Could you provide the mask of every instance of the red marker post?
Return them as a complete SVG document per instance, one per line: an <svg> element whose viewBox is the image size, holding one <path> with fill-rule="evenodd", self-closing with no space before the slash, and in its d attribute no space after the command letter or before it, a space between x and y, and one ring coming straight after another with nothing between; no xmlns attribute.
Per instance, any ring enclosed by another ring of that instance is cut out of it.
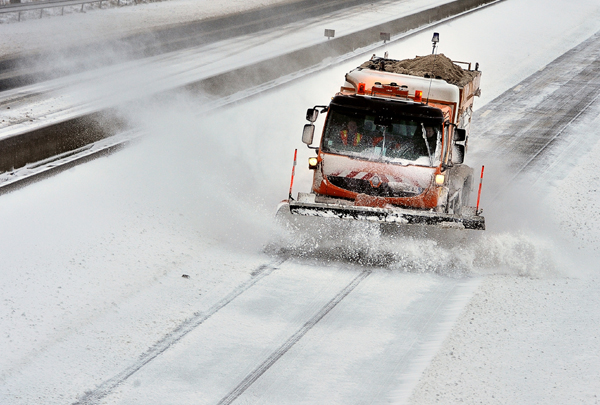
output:
<svg viewBox="0 0 600 405"><path fill-rule="evenodd" d="M482 185L482 181L484 172L484 166L482 165L479 188L477 200L476 213L479 214L479 208Z"/></svg>
<svg viewBox="0 0 600 405"><path fill-rule="evenodd" d="M293 166L292 171L290 187L289 192L289 199L292 200L292 189L294 180L295 172L295 168L297 164L297 149L295 149L294 156Z"/></svg>

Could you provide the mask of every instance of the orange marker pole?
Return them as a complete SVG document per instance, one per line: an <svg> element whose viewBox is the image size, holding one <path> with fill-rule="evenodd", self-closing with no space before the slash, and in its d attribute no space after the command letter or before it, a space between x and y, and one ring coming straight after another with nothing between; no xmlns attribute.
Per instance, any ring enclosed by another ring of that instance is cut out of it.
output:
<svg viewBox="0 0 600 405"><path fill-rule="evenodd" d="M295 149L294 155L294 159L292 171L290 187L289 192L289 198L291 201L292 197L292 189L294 180L295 172L295 168L297 164L297 149Z"/></svg>
<svg viewBox="0 0 600 405"><path fill-rule="evenodd" d="M480 180L479 188L477 200L476 213L480 212L479 211L480 197L481 196L482 182L484 171L484 166L482 165L481 175Z"/></svg>

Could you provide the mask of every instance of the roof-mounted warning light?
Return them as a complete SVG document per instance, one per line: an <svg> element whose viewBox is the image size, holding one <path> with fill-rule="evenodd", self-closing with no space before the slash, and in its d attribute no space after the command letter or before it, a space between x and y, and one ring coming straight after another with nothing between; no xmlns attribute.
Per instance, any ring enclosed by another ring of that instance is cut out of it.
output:
<svg viewBox="0 0 600 405"><path fill-rule="evenodd" d="M420 90L416 90L415 92L414 101L419 103L423 101L422 100L423 92Z"/></svg>
<svg viewBox="0 0 600 405"><path fill-rule="evenodd" d="M361 94L365 94L365 83L358 83L358 86L357 93L363 95Z"/></svg>
<svg viewBox="0 0 600 405"><path fill-rule="evenodd" d="M397 83L393 82L389 84L382 84L379 82L375 82L371 89L371 96L389 97L392 98L399 97L408 98L408 86L399 86Z"/></svg>
<svg viewBox="0 0 600 405"><path fill-rule="evenodd" d="M439 41L439 33L435 32L434 33L432 39L432 43L433 47L432 52L432 56L435 52L436 46Z"/></svg>

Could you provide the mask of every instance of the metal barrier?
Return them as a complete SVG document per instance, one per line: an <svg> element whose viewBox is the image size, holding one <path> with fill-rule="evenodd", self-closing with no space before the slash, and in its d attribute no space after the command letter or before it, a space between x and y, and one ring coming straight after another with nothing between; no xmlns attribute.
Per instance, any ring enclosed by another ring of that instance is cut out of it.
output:
<svg viewBox="0 0 600 405"><path fill-rule="evenodd" d="M109 0L44 0L46 1L22 3L13 3L6 5L0 7L0 14L11 13L18 13L18 21L20 21L21 15L22 12L36 10L40 10L40 18L42 18L43 10L50 8L61 8L61 15L64 15L64 7L81 5L81 12L85 4L95 3L99 3L99 7L102 8L102 3L111 1ZM121 0L117 0L117 5L120 5ZM138 0L134 0L134 3L137 4Z"/></svg>

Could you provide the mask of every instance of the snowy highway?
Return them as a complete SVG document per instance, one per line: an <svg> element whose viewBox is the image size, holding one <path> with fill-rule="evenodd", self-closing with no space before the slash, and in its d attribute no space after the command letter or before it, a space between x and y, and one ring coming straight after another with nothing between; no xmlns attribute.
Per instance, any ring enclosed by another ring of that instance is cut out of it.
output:
<svg viewBox="0 0 600 405"><path fill-rule="evenodd" d="M413 238L386 232L371 224L337 222L311 228L294 240L272 220L276 204L287 195L294 147L300 149L294 192L308 190L312 177L303 162L313 154L299 143L306 107L326 103L342 84L343 74L371 56L360 55L227 106L207 112L210 100L187 92L130 110L130 119L146 135L130 147L0 197L0 348L0 403L15 404L284 403L596 403L600 395L600 362L598 253L600 196L596 186L600 144L596 138L600 115L598 63L599 6L596 1L506 1L435 27L441 37L440 52L457 59L481 63L483 96L475 101L476 111L467 164L486 165L483 202L489 229L484 233L445 233ZM423 32L376 49L398 59L430 53L431 32ZM109 87L97 92L89 88L84 97L95 98L117 89ZM260 44L258 34L247 39Z"/></svg>
<svg viewBox="0 0 600 405"><path fill-rule="evenodd" d="M476 279L456 280L438 276L396 275L387 271L358 267L349 264L326 266L287 261L273 268L265 267L255 274L264 280L256 280L236 290L215 308L201 314L184 332L168 338L168 346L162 343L130 368L86 395L79 403L184 403L188 402L225 404L238 400L242 403L288 403L298 401L299 392L304 392L301 403L343 403L393 399L399 400L411 391L399 391L399 387L416 382L415 378L427 364L422 359L432 355L429 344L445 332L448 323L439 323L453 318L477 284ZM177 389L165 391L161 380L176 383ZM160 348L173 347L163 353Z"/></svg>

